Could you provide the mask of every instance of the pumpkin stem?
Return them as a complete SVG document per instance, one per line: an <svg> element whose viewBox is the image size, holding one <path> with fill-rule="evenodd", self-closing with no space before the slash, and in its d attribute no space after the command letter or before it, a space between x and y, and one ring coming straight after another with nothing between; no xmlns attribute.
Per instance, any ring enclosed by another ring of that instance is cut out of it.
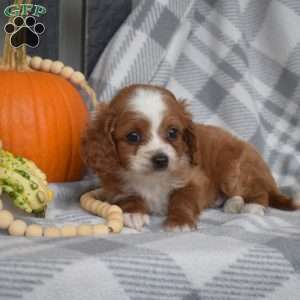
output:
<svg viewBox="0 0 300 300"><path fill-rule="evenodd" d="M15 48L11 45L10 40L10 34L6 33L5 34L4 44L3 51L3 55L0 59L0 70L9 70L26 71L31 70L27 61L26 51L26 47L27 46L23 45L17 48ZM15 5L21 5L23 1L24 0L14 0L13 3ZM12 23L15 17L11 16L12 17L9 17L8 21ZM29 4L30 4L32 0L25 0L24 3Z"/></svg>

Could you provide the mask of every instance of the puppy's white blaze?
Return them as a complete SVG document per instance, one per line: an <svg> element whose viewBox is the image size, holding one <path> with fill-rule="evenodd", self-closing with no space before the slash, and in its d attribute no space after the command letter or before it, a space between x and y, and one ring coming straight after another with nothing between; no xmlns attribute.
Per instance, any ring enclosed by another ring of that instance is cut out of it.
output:
<svg viewBox="0 0 300 300"><path fill-rule="evenodd" d="M161 123L167 108L165 104L159 91L154 91L141 88L136 90L136 92L130 101L129 107L134 111L138 112L142 114L147 118L151 125L151 131L158 131L159 127Z"/></svg>
<svg viewBox="0 0 300 300"><path fill-rule="evenodd" d="M130 109L139 113L150 123L150 138L147 144L144 145L139 148L137 154L131 158L131 166L133 170L140 171L144 171L148 170L152 167L150 162L151 156L158 152L162 152L168 155L170 163L169 167L172 169L174 168L176 153L173 147L167 143L160 137L159 133L159 129L165 115L167 108L165 104L159 91L154 91L141 88L136 91L136 92L130 101L129 107Z"/></svg>

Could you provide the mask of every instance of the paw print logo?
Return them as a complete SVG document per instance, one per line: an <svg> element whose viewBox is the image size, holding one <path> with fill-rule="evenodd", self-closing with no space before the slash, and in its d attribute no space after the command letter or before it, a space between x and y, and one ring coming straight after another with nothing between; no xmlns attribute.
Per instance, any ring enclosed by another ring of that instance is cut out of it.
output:
<svg viewBox="0 0 300 300"><path fill-rule="evenodd" d="M45 30L45 26L41 23L37 23L35 18L32 16L28 16L24 19L23 17L19 16L12 21L6 24L4 28L6 33L11 34L10 38L10 42L13 47L17 48L23 45L26 45L33 48L38 47L40 39L39 35L41 35Z"/></svg>

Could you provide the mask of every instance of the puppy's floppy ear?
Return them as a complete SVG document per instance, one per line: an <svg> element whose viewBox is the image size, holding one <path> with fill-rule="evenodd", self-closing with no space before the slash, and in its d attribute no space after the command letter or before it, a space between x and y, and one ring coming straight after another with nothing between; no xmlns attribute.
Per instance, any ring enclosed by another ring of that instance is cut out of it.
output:
<svg viewBox="0 0 300 300"><path fill-rule="evenodd" d="M182 118L183 118L183 122L185 125L183 136L184 142L186 143L191 162L194 165L199 165L200 163L200 154L198 150L198 142L196 132L196 126L193 121L191 113L188 110L188 104L186 100L180 99L178 101L180 108L181 112L183 113Z"/></svg>
<svg viewBox="0 0 300 300"><path fill-rule="evenodd" d="M198 150L198 145L197 136L195 133L195 125L193 122L189 122L191 123L185 128L184 133L184 140L187 145L188 149L188 153L190 157L191 163L194 165L199 165L200 163L200 154Z"/></svg>
<svg viewBox="0 0 300 300"><path fill-rule="evenodd" d="M97 106L94 118L88 123L86 130L82 138L82 145L81 150L82 158L86 165L90 167L103 179L102 177L106 177L114 173L120 167L119 159L114 140L113 135L116 119L116 115L108 103L99 103Z"/></svg>

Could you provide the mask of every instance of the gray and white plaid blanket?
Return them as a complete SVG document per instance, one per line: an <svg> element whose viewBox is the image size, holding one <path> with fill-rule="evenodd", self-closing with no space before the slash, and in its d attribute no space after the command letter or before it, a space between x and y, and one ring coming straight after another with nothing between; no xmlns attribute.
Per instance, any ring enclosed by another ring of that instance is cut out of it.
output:
<svg viewBox="0 0 300 300"><path fill-rule="evenodd" d="M300 0L145 0L136 2L136 7L109 44L94 70L91 80L101 100L109 100L119 88L131 83L149 83L167 86L178 96L189 100L195 120L219 125L226 128L256 145L269 163L278 182L288 192L293 193L299 189L300 173L300 84ZM300 299L300 212L285 212L269 208L265 217L244 214L236 215L225 214L220 210L206 210L199 221L199 231L191 233L166 233L162 231L159 218L152 217L150 225L141 233L126 229L123 234L101 238L73 238L56 240L16 238L0 235L0 299L73 299L129 299L180 299L184 300L209 299ZM83 181L54 187L57 191L57 197L46 221L39 222L56 223L85 221L95 222L100 220L79 211L78 194L91 187L97 182Z"/></svg>

